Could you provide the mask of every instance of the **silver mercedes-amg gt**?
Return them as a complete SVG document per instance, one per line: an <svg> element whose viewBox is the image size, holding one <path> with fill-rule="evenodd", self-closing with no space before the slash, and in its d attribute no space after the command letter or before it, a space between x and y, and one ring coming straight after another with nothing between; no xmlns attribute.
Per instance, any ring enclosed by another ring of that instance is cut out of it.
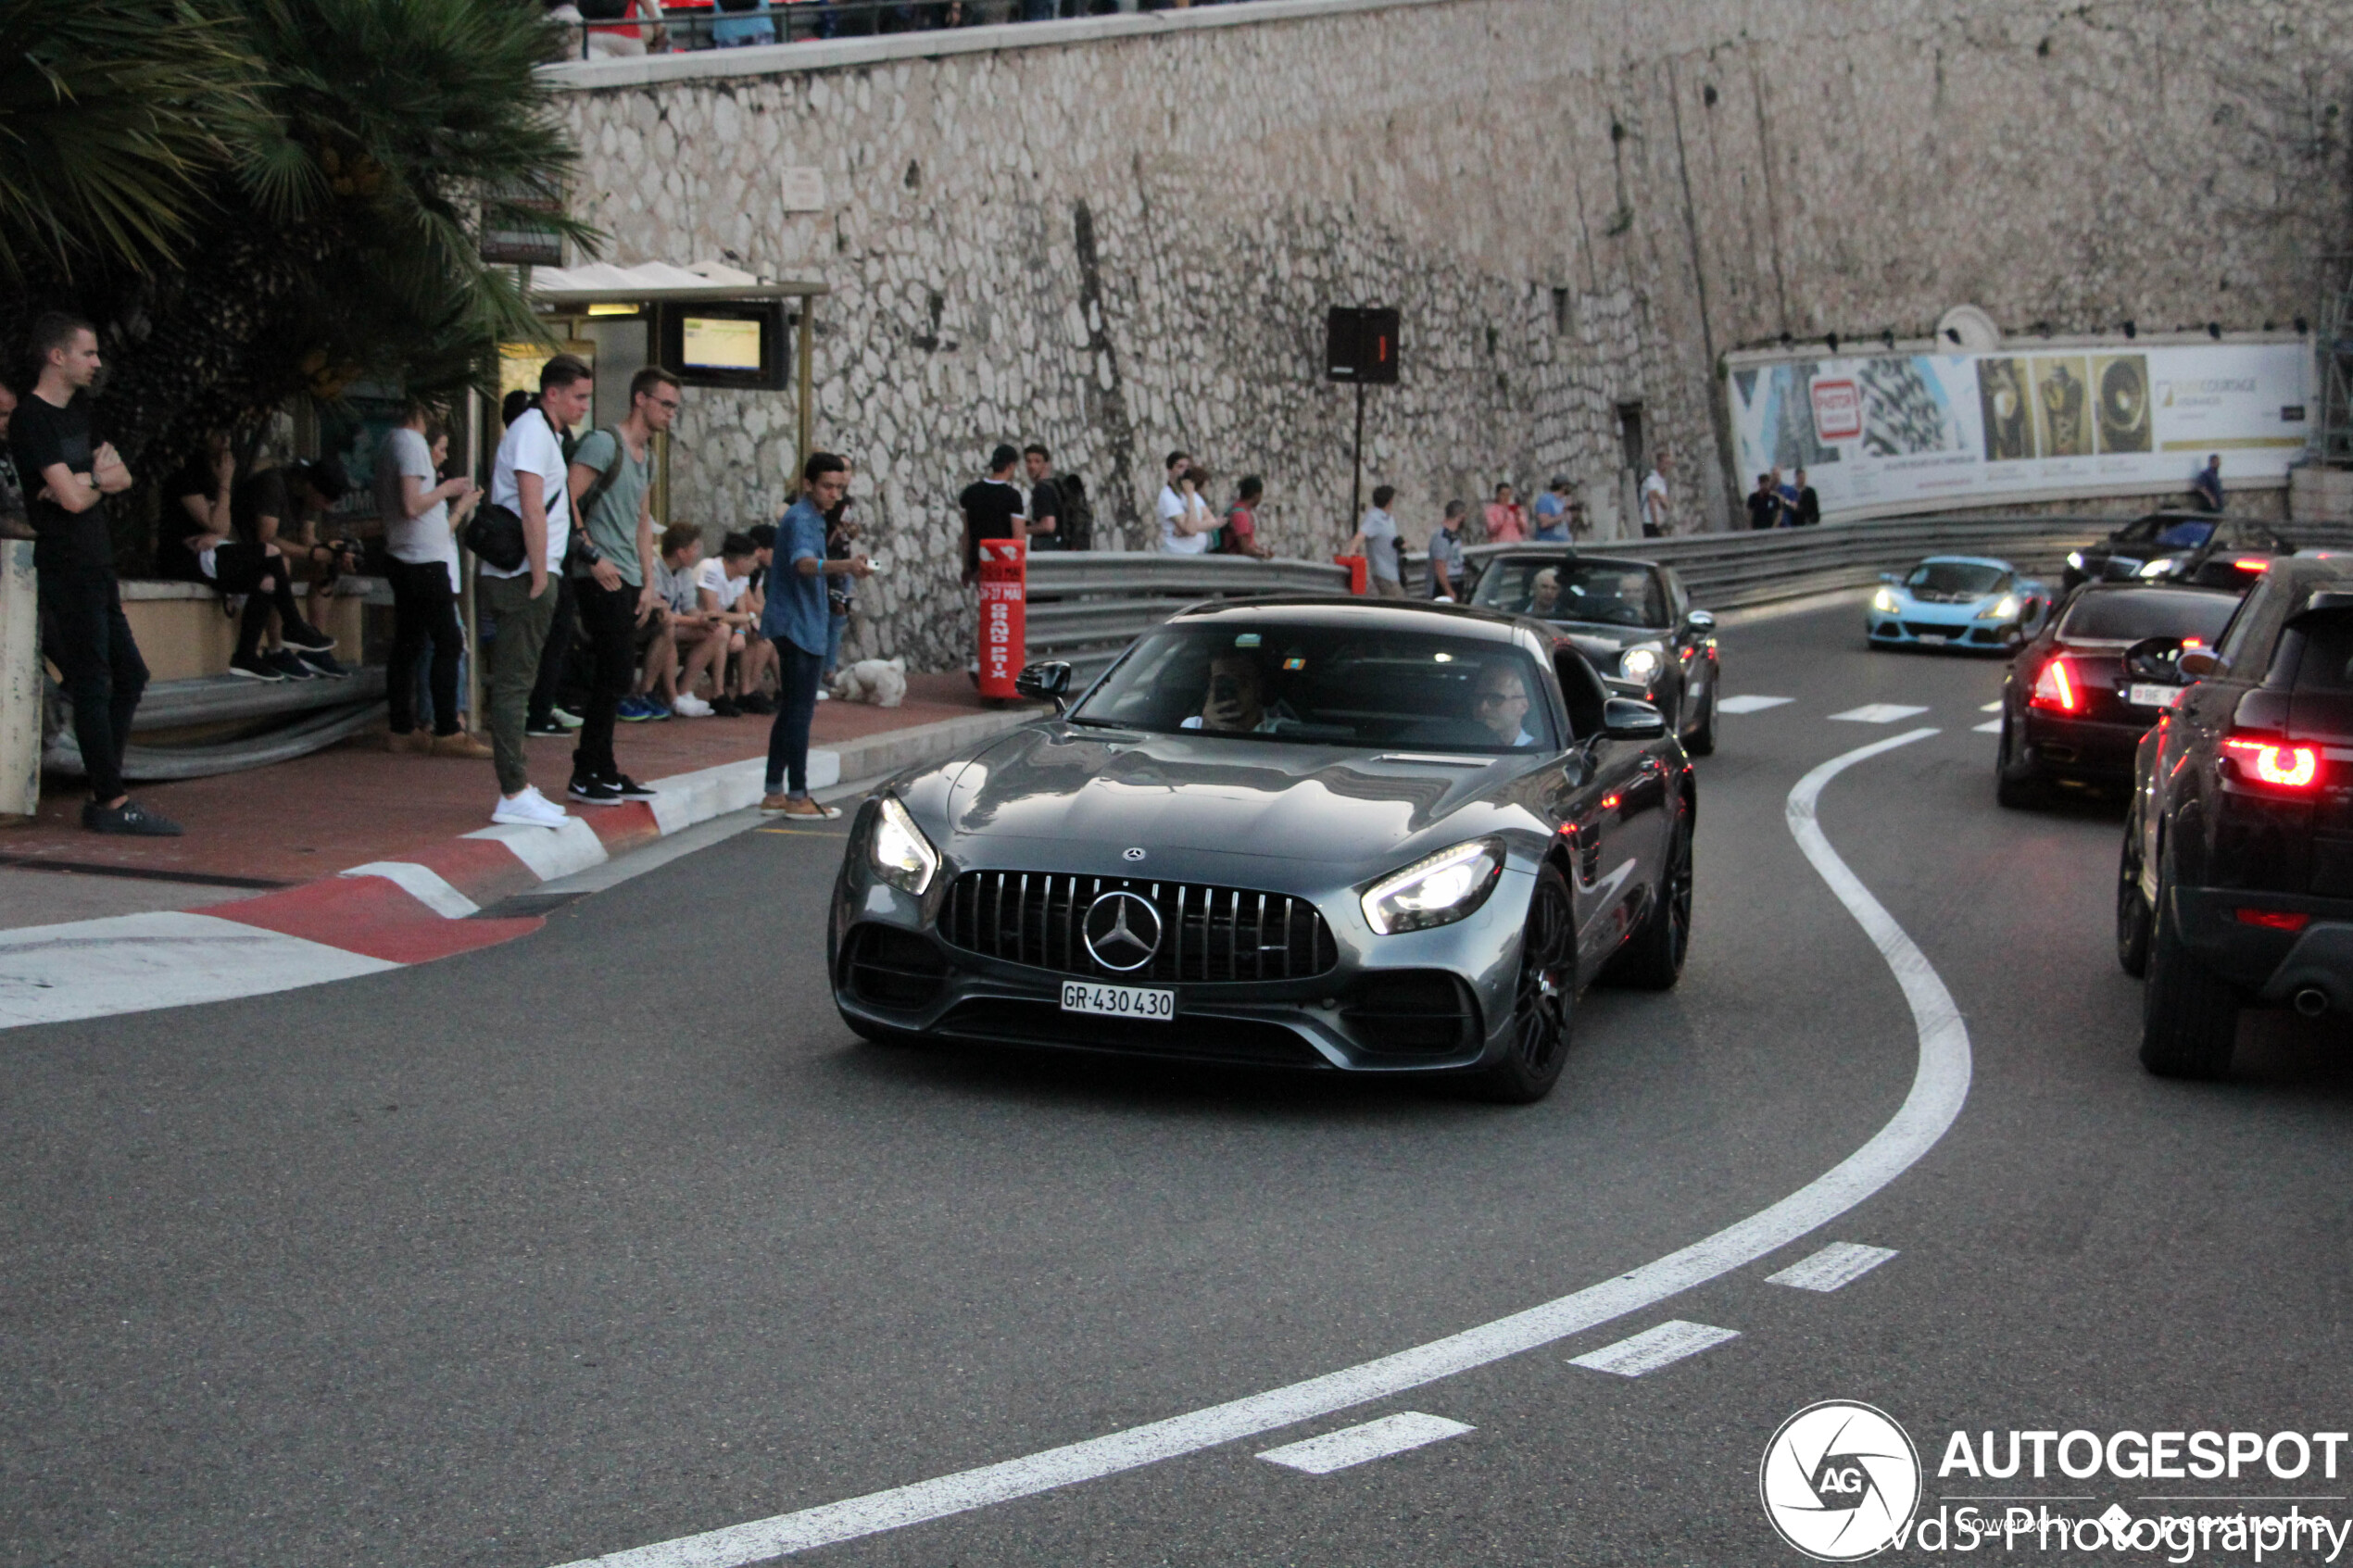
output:
<svg viewBox="0 0 2353 1568"><path fill-rule="evenodd" d="M1470 1073L1495 1098L1526 1103L1547 1094L1562 1069L1577 996L1596 978L1663 990L1679 978L1689 936L1695 790L1691 763L1654 707L1613 696L1568 638L1541 621L1450 606L1274 597L1197 606L1139 640L1072 704L1068 665L1033 665L1023 689L1055 700L1058 713L894 779L862 803L849 836L829 920L828 963L841 1016L868 1039L996 1042L1362 1072Z"/></svg>

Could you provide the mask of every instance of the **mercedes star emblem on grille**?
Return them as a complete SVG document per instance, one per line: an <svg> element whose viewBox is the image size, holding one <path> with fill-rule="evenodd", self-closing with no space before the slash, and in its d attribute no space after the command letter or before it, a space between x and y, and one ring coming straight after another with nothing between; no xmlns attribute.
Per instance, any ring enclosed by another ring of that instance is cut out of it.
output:
<svg viewBox="0 0 2353 1568"><path fill-rule="evenodd" d="M1156 954L1163 936L1163 919L1154 905L1140 896L1125 890L1103 893L1088 908L1083 922L1084 943L1089 954L1107 969L1126 973L1145 967Z"/></svg>

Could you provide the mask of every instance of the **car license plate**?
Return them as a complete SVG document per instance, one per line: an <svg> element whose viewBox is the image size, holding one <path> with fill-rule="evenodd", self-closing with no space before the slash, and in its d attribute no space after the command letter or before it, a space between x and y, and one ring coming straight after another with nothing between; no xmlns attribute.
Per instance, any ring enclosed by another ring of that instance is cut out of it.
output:
<svg viewBox="0 0 2353 1568"><path fill-rule="evenodd" d="M2134 683L2130 685L2128 695L2130 703L2135 706L2170 709L2177 705L2183 688L2158 684Z"/></svg>
<svg viewBox="0 0 2353 1568"><path fill-rule="evenodd" d="M1947 633L1922 632L1917 634L1918 640L1925 644L1933 644L1942 645L1949 642L1951 633Z"/></svg>
<svg viewBox="0 0 2353 1568"><path fill-rule="evenodd" d="M1175 1014L1176 993L1168 990L1102 985L1080 981L1065 981L1062 985L1061 1007L1063 1011L1170 1022Z"/></svg>

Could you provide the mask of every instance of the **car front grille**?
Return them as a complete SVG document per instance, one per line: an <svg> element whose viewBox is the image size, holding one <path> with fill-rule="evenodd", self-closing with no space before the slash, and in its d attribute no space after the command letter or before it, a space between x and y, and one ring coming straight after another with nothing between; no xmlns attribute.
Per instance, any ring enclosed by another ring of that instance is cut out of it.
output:
<svg viewBox="0 0 2353 1568"><path fill-rule="evenodd" d="M1905 632L1915 636L1930 635L1949 637L1959 636L1967 628L1951 622L1927 621L1906 620L1902 622Z"/></svg>
<svg viewBox="0 0 2353 1568"><path fill-rule="evenodd" d="M1339 951L1329 927L1312 901L1287 895L1211 885L1126 878L1005 871L965 872L953 885L938 920L939 935L950 945L980 955L1061 972L1129 983L1252 982L1314 978L1337 967ZM1082 928L1088 909L1103 893L1130 892L1147 899L1161 916L1163 935L1152 959L1136 970L1121 972L1101 965L1086 948Z"/></svg>

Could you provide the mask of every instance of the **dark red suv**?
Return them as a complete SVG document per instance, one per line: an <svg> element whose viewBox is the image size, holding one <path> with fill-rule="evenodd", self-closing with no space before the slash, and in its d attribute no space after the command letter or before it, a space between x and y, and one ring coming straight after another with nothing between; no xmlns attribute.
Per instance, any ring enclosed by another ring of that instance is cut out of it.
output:
<svg viewBox="0 0 2353 1568"><path fill-rule="evenodd" d="M2282 558L2264 573L2212 648L2183 649L2178 639L2155 639L2130 649L2123 662L2133 681L2186 683L2178 700L2139 746L2118 886L2118 950L2124 969L2147 980L2141 1060L2155 1073L2211 1078L2228 1071L2240 1008L2285 1004L2309 1016L2353 1017L2353 559Z"/></svg>

